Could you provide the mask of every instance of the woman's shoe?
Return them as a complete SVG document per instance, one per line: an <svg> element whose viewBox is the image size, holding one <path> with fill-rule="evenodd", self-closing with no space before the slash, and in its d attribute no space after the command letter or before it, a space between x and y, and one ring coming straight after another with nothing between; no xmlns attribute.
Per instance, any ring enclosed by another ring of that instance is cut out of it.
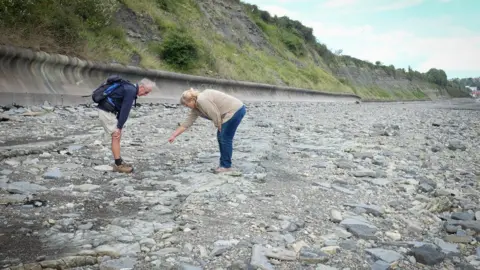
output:
<svg viewBox="0 0 480 270"><path fill-rule="evenodd" d="M226 168L220 167L216 169L215 169L214 173L217 174L226 172L230 172L233 170L230 168Z"/></svg>

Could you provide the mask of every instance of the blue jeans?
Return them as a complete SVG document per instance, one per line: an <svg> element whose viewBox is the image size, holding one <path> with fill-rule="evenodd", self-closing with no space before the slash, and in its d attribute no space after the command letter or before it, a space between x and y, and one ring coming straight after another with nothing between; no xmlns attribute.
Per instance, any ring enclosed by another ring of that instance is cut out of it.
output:
<svg viewBox="0 0 480 270"><path fill-rule="evenodd" d="M243 118L246 113L246 107L242 106L228 121L222 124L221 132L217 131L217 138L219 145L220 155L220 167L227 168L231 168L231 163L233 148L233 140L236 130Z"/></svg>

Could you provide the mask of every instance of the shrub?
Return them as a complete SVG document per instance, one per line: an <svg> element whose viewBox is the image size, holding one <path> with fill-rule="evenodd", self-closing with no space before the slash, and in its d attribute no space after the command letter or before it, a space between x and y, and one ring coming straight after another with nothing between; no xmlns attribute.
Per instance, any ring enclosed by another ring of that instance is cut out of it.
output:
<svg viewBox="0 0 480 270"><path fill-rule="evenodd" d="M161 8L163 10L170 12L174 11L174 7L175 1L179 1L177 0L156 0L156 2L159 8Z"/></svg>
<svg viewBox="0 0 480 270"><path fill-rule="evenodd" d="M86 23L87 27L93 30L99 29L109 25L113 17L114 12L117 8L117 0L104 0L100 1L96 0L56 0L62 2L63 8L71 7L73 14L70 15L75 14Z"/></svg>
<svg viewBox="0 0 480 270"><path fill-rule="evenodd" d="M175 32L171 32L166 35L164 40L159 49L160 57L168 64L176 68L184 70L185 69L189 69L194 63L198 61L199 55L198 46L194 39L184 31L177 31Z"/></svg>
<svg viewBox="0 0 480 270"><path fill-rule="evenodd" d="M54 37L57 42L62 43L72 44L79 41L80 33L86 28L93 30L98 30L110 24L118 4L117 0L104 0L100 1L94 0L44 0L40 1L28 0L0 0L0 15L4 26L11 27L12 26L33 32L42 32L43 28L49 31L43 35Z"/></svg>
<svg viewBox="0 0 480 270"><path fill-rule="evenodd" d="M1 18L0 22L6 26L13 26L18 23L32 23L34 18L34 14L35 0L26 0L22 1L14 0L0 0L0 16Z"/></svg>
<svg viewBox="0 0 480 270"><path fill-rule="evenodd" d="M293 34L289 32L280 30L280 35L281 41L285 44L288 49L289 50L297 56L303 56L305 53L304 46L303 48L303 43L300 38Z"/></svg>

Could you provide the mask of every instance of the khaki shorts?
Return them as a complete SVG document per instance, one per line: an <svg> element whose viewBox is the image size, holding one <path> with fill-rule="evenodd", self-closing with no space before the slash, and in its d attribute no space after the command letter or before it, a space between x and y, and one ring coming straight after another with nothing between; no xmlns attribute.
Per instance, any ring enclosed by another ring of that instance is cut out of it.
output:
<svg viewBox="0 0 480 270"><path fill-rule="evenodd" d="M114 132L117 127L117 120L115 114L104 111L99 109L98 111L99 117L99 119L105 131L108 135L110 135Z"/></svg>

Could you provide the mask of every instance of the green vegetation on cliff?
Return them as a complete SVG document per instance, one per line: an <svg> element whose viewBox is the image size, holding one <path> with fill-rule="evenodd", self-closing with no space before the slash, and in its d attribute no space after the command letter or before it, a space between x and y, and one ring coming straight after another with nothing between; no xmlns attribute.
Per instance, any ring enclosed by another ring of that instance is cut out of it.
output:
<svg viewBox="0 0 480 270"><path fill-rule="evenodd" d="M256 6L242 3L237 0L207 0L203 1L187 0L52 0L33 1L0 0L0 27L6 31L0 38L0 43L75 56L95 61L116 62L124 64L219 78L249 81L334 92L355 93L365 98L378 99L422 99L447 94L461 97L465 93L463 85L453 82L449 82L443 70L432 69L425 74L411 70L397 69L391 65L375 64L331 51L314 37L312 29L286 17L273 17L267 12L259 10Z"/></svg>

